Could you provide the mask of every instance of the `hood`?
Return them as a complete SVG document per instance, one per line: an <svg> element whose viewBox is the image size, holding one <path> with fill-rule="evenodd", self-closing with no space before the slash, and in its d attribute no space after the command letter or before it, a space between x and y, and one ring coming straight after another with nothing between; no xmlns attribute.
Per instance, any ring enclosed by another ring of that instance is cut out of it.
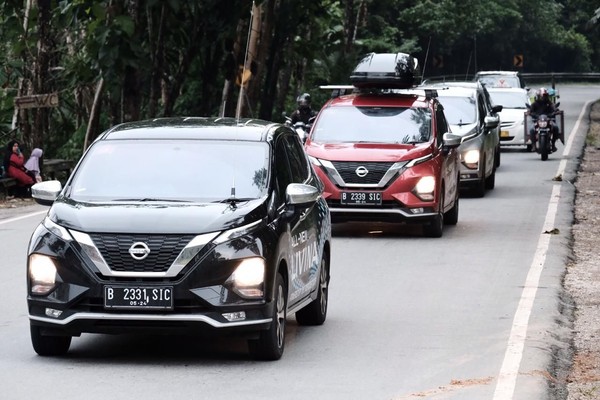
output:
<svg viewBox="0 0 600 400"><path fill-rule="evenodd" d="M168 203L157 204L147 203L124 204L116 203L89 203L77 202L59 197L50 210L49 215L52 220L62 226L87 233L135 233L158 234L200 234L230 229L253 222L266 216L265 199L261 199L238 203L235 208L223 203L202 203L190 204Z"/></svg>
<svg viewBox="0 0 600 400"><path fill-rule="evenodd" d="M433 144L429 142L415 145L399 144L363 143L331 143L325 144L313 142L308 142L306 149L307 153L311 156L319 159L323 159L331 161L351 161L374 162L394 162L410 160L432 153Z"/></svg>

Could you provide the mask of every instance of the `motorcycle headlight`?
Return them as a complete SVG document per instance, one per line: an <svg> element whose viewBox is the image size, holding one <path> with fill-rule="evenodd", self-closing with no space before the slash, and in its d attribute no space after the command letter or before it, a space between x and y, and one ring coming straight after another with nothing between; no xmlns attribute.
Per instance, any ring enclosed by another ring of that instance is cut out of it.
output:
<svg viewBox="0 0 600 400"><path fill-rule="evenodd" d="M546 128L548 124L548 121L544 120L540 120L539 122L538 120L538 126L541 128Z"/></svg>

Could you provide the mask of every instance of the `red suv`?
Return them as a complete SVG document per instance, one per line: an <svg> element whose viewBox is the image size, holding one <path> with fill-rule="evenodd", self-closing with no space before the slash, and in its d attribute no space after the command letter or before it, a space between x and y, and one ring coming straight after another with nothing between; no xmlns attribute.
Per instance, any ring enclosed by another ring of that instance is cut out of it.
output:
<svg viewBox="0 0 600 400"><path fill-rule="evenodd" d="M392 72L381 71L384 59L406 60L395 54L373 54L368 61L367 72L353 81L353 93L332 98L321 108L305 146L309 157L325 186L324 195L330 207L332 222L359 221L371 221L421 223L426 237L442 237L444 223L454 225L458 222L460 166L457 149L461 138L451 134L441 104L436 100L436 91L402 84L394 85L393 79L403 79L395 72L400 69L392 65ZM368 71L376 67L379 71Z"/></svg>

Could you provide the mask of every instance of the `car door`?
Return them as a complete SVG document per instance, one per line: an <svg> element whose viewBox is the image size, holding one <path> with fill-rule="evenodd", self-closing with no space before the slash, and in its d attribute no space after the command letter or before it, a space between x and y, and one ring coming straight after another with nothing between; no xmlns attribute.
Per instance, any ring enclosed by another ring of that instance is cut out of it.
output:
<svg viewBox="0 0 600 400"><path fill-rule="evenodd" d="M480 129L483 132L482 137L482 146L481 150L484 155L485 159L483 174L486 177L492 174L495 163L495 151L498 141L496 140L497 136L497 128L489 128L486 124L489 118L487 117L492 117L491 108L486 107L486 102L482 92L478 92L477 97L477 103Z"/></svg>
<svg viewBox="0 0 600 400"><path fill-rule="evenodd" d="M319 233L318 229L320 216L317 203L286 205L286 210L283 214L287 233L286 238L288 273L288 306L292 307L305 298L317 287L320 262L321 258L319 243ZM283 173L278 173L278 187L283 193L289 184L294 183L314 184L311 169L301 143L297 135L286 135L281 136L275 143L275 155L278 171L287 171Z"/></svg>

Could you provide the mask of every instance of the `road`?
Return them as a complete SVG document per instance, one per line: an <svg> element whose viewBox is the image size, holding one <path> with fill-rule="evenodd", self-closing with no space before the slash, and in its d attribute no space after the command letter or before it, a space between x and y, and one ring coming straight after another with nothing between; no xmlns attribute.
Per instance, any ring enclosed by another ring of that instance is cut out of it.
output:
<svg viewBox="0 0 600 400"><path fill-rule="evenodd" d="M254 362L247 355L244 340L226 339L211 341L196 338L87 335L74 339L68 356L61 358L38 357L30 346L25 291L25 257L28 238L47 208L36 206L0 212L0 249L3 254L0 314L0 365L1 399L120 399L134 396L139 399L300 399L389 400L430 399L525 400L558 398L550 377L556 374L555 356L566 350L571 340L567 317L562 315L561 282L568 256L574 188L572 184L587 129L586 105L600 94L598 86L560 86L561 107L565 112L566 143L544 163L537 154L504 150L494 189L483 198L462 197L458 225L446 228L442 239L423 238L417 228L385 225L345 224L335 226L332 253L329 319L322 327L298 327L291 316L284 357L276 362Z"/></svg>

